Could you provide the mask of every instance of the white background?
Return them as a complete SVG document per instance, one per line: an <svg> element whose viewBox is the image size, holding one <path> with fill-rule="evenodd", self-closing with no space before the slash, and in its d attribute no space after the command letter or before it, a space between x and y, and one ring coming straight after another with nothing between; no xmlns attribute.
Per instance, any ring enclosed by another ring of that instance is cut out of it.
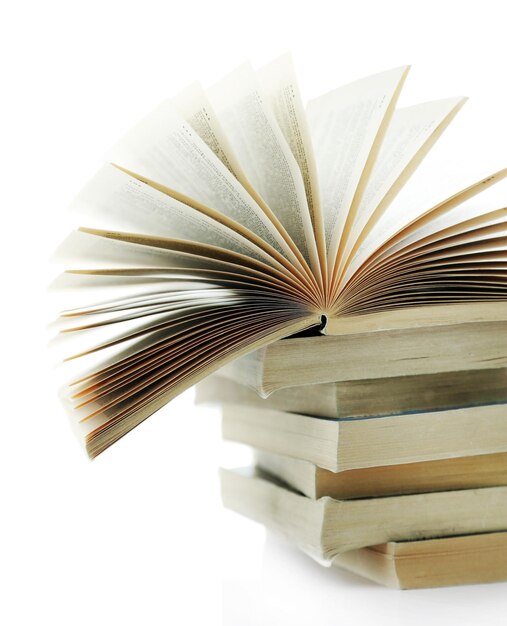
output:
<svg viewBox="0 0 507 626"><path fill-rule="evenodd" d="M506 624L507 584L414 592L394 592L340 572L323 569L256 525L221 509L216 467L244 456L220 444L218 414L192 408L192 392L187 392L92 463L87 460L75 440L57 401L47 349L46 325L52 314L45 287L50 277L46 259L66 231L65 207L101 163L106 150L137 120L162 100L198 78L208 85L247 58L259 65L288 50L293 51L304 95L309 97L366 74L407 63L414 67L406 89L406 102L466 94L482 116L485 128L476 127L476 138L457 155L487 160L487 145L503 146L507 162L505 112L507 105L504 2L391 2L297 2L144 1L4 2L0 23L1 81L1 170L2 338L0 576L0 623L7 625L225 624L229 626L284 624Z"/></svg>

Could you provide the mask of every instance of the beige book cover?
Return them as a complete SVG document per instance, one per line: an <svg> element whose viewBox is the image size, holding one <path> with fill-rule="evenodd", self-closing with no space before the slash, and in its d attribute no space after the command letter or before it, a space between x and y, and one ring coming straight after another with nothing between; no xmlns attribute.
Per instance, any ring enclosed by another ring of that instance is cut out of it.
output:
<svg viewBox="0 0 507 626"><path fill-rule="evenodd" d="M382 466L383 467L507 452L507 405L501 404L413 414L350 420L326 419L286 412L255 408L248 406L223 404L222 409L222 432L224 439L244 444L269 452L312 463L331 472L341 472Z"/></svg>
<svg viewBox="0 0 507 626"><path fill-rule="evenodd" d="M401 542L391 542L342 553L333 559L333 565L342 568L389 587L404 589L415 589L461 585L490 583L507 581L507 533L485 533L472 535Z"/></svg>
<svg viewBox="0 0 507 626"><path fill-rule="evenodd" d="M507 486L507 452L450 458L412 463L371 467L333 472L303 460L275 454L260 450L255 450L255 464L263 471L281 480L294 489L311 498L317 499L326 496L341 500L348 499L455 490L499 486Z"/></svg>
<svg viewBox="0 0 507 626"><path fill-rule="evenodd" d="M197 384L195 400L196 404L232 404L331 418L357 418L382 416L450 409L507 402L507 367L483 370L470 370L421 375L390 377L328 383L306 384L287 387L271 393L267 398L263 398L252 388L221 375L211 375Z"/></svg>
<svg viewBox="0 0 507 626"><path fill-rule="evenodd" d="M247 468L240 470L221 470L222 499L226 507L281 533L318 562L329 563L338 555L347 551L383 543L487 532L507 531L507 486L350 500L338 500L328 497L315 500L300 494L270 476L252 468Z"/></svg>

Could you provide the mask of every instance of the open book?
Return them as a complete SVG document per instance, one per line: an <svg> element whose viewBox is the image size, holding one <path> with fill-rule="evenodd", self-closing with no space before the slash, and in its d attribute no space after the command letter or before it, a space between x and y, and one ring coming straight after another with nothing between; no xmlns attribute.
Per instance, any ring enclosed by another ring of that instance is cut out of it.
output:
<svg viewBox="0 0 507 626"><path fill-rule="evenodd" d="M464 98L449 98L397 109L396 103L409 68L401 67L365 78L314 99L304 108L290 59L286 55L257 72L245 64L207 92L196 84L164 103L123 138L113 150L109 160L75 199L75 208L83 212L85 227L73 232L60 248L59 257L72 267L55 284L65 289L72 308L61 314L62 331L67 340L70 384L65 398L90 456L97 455L182 391L234 359L277 340L311 328L317 333L338 334L344 319L365 315L385 316L402 309L404 323L424 325L428 312L438 306L440 318L454 320L453 306L466 321L466 303L479 303L482 308L506 299L507 211L489 192L494 184L507 177L507 168L436 200L431 193L400 202L399 192L464 103Z"/></svg>

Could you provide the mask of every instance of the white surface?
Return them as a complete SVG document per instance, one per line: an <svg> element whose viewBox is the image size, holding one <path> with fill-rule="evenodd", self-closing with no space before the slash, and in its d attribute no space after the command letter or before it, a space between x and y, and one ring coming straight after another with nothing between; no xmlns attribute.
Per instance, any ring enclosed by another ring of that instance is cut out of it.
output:
<svg viewBox="0 0 507 626"><path fill-rule="evenodd" d="M217 414L193 410L188 392L91 464L78 447L56 399L46 351L45 325L50 317L45 288L48 277L46 258L68 229L64 208L102 161L102 156L123 133L161 100L200 77L207 85L249 57L258 65L291 48L293 52L306 98L369 73L412 62L404 103L465 93L473 98L466 106L486 116L473 141L455 156L487 160L487 145L506 146L505 38L502 2L318 2L305 3L285 2L194 2L178 6L168 1L120 2L12 2L3 8L0 30L3 93L1 102L2 234L2 421L0 549L0 623L8 625L221 624L233 625L306 624L505 624L507 584L416 592L389 591L346 574L323 569L270 535L266 544L261 527L221 509L216 468L221 460L233 464L236 452L221 447Z"/></svg>

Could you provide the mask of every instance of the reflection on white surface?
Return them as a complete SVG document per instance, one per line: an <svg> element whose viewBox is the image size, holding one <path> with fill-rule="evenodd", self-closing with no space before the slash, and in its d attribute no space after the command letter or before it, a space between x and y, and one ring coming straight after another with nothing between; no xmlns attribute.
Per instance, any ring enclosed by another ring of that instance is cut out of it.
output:
<svg viewBox="0 0 507 626"><path fill-rule="evenodd" d="M409 591L388 589L353 574L333 568L322 567L279 536L268 531L265 542L260 576L244 579L226 579L223 583L223 626L264 626L287 624L292 626L358 624L426 626L430 624L477 626L481 624L504 626L507 607L507 583Z"/></svg>

